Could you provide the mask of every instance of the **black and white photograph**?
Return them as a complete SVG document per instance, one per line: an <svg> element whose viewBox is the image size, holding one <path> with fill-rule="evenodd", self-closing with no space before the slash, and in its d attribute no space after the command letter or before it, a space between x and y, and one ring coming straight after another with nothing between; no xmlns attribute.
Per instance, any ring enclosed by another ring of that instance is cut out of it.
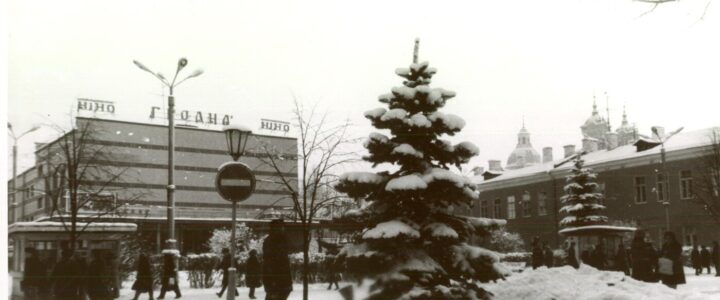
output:
<svg viewBox="0 0 720 300"><path fill-rule="evenodd" d="M90 1L0 0L0 91L0 120L8 127L0 139L0 180L1 259L0 289L9 300L215 299L322 300L720 300L720 2L716 0L522 0L511 1L165 0Z"/></svg>

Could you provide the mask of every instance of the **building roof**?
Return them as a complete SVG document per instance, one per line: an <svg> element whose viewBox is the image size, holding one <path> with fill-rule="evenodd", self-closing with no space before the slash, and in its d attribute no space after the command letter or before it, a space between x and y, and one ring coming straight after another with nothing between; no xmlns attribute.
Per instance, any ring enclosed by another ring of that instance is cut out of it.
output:
<svg viewBox="0 0 720 300"><path fill-rule="evenodd" d="M654 155L659 157L661 147L656 147L643 151L638 152L636 146L632 145L624 145L611 150L600 150L588 153L582 156L586 166L590 167L594 165L598 165L603 163L625 161ZM535 175L567 171L572 168L572 164L564 163L568 159L562 159L530 166L521 169L507 170L501 175L492 179L484 181L481 176L476 176L472 177L473 182L481 186L487 184L496 183L518 179ZM665 142L665 150L668 155L674 152L678 152L687 149L696 148L710 145L712 142L711 137L713 130L720 132L720 127L712 127L704 129L679 133Z"/></svg>

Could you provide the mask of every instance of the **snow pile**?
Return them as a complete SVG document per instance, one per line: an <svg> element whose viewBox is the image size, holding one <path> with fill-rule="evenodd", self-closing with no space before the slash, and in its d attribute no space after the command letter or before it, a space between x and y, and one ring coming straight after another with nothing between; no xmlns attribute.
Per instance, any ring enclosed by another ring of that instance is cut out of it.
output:
<svg viewBox="0 0 720 300"><path fill-rule="evenodd" d="M459 236L457 232L449 226L443 223L434 222L429 224L425 226L425 230L430 231L430 236L437 238L458 238Z"/></svg>
<svg viewBox="0 0 720 300"><path fill-rule="evenodd" d="M410 145L405 143L403 143L393 149L392 152L394 154L399 154L413 156L419 158L423 158L424 156L422 152L420 152Z"/></svg>
<svg viewBox="0 0 720 300"><path fill-rule="evenodd" d="M420 233L409 225L401 221L396 220L389 221L377 224L375 227L367 231L363 235L363 239L373 239L394 238L403 235L409 237L417 238L420 237Z"/></svg>
<svg viewBox="0 0 720 300"><path fill-rule="evenodd" d="M375 173L367 172L348 172L341 175L340 180L342 181L346 181L360 183L364 183L377 184L381 183L384 179L384 177Z"/></svg>
<svg viewBox="0 0 720 300"><path fill-rule="evenodd" d="M453 130L461 130L465 125L465 121L457 115L450 114L446 114L439 112L433 112L429 117L430 120L434 122L439 119L448 129Z"/></svg>
<svg viewBox="0 0 720 300"><path fill-rule="evenodd" d="M418 176L413 174L414 175L408 175L395 178L389 181L384 189L391 192L393 191L414 190L423 189L427 188L426 182Z"/></svg>
<svg viewBox="0 0 720 300"><path fill-rule="evenodd" d="M390 120L395 119L403 120L406 116L407 115L407 111L401 108L396 108L388 111L383 114L380 118L381 121L386 121Z"/></svg>
<svg viewBox="0 0 720 300"><path fill-rule="evenodd" d="M423 113L417 113L413 115L412 115L410 119L406 122L411 126L427 128L431 127L432 124L428 119Z"/></svg>
<svg viewBox="0 0 720 300"><path fill-rule="evenodd" d="M632 300L653 299L685 299L692 300L707 299L707 296L692 292L684 292L671 289L660 283L648 283L635 280L621 272L600 271L584 264L577 270L569 266L548 269L544 267L535 270L527 269L521 273L510 276L504 281L500 281L496 284L481 284L485 288L495 295L494 300L529 299L552 299L561 300L594 299Z"/></svg>
<svg viewBox="0 0 720 300"><path fill-rule="evenodd" d="M367 118L373 119L381 117L386 111L386 109L384 108L376 108L365 112L364 115Z"/></svg>

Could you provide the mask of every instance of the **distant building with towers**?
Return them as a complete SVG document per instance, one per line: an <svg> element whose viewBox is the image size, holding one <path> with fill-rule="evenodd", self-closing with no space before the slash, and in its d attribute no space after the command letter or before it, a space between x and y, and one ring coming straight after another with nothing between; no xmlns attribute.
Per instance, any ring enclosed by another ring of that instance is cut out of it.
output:
<svg viewBox="0 0 720 300"><path fill-rule="evenodd" d="M521 129L518 133L517 144L515 149L511 153L508 158L506 166L507 169L517 169L536 164L540 163L541 159L539 154L532 146L530 139L530 133L526 128L523 120L523 125Z"/></svg>

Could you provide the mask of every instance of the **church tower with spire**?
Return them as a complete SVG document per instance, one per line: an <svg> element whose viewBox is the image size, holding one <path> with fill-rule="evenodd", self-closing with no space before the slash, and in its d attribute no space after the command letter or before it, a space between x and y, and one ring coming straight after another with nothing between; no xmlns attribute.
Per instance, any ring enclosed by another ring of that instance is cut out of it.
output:
<svg viewBox="0 0 720 300"><path fill-rule="evenodd" d="M522 129L518 133L518 142L514 150L508 158L506 166L507 169L517 169L536 164L540 163L541 159L539 154L532 146L530 140L530 132L526 129L524 119Z"/></svg>
<svg viewBox="0 0 720 300"><path fill-rule="evenodd" d="M626 111L624 106L623 111L622 122L620 127L615 130L618 136L618 143L620 146L630 144L634 142L637 138L637 129L633 126L628 123Z"/></svg>

